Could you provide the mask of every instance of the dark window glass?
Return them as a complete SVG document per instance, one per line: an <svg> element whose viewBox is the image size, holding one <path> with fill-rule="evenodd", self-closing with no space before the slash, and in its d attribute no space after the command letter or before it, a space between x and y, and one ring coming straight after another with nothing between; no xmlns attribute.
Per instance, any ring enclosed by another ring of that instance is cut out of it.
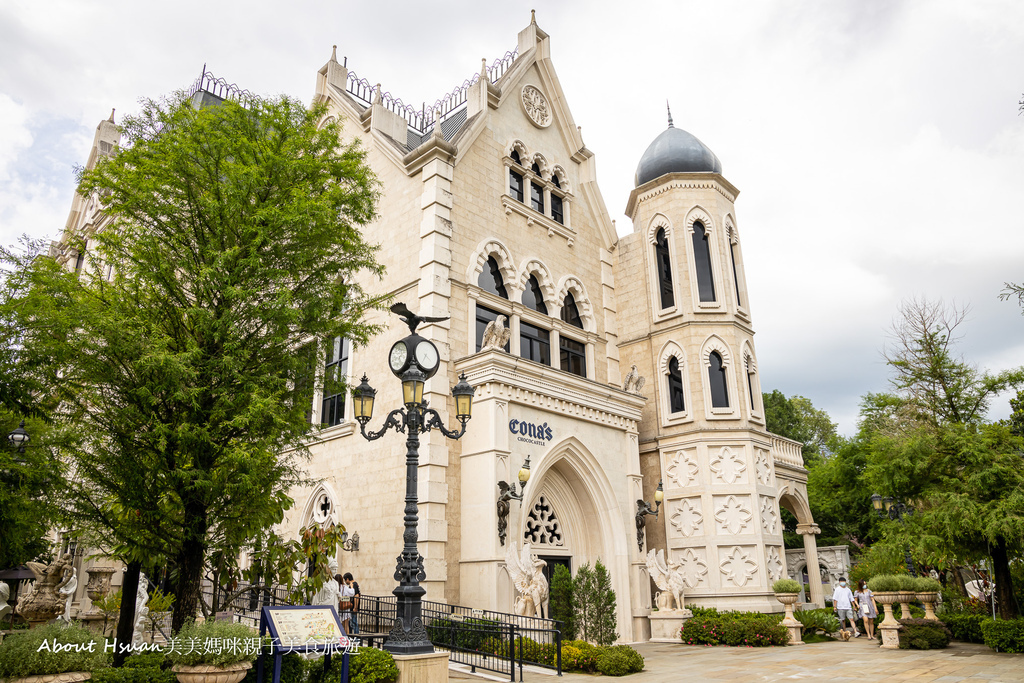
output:
<svg viewBox="0 0 1024 683"><path fill-rule="evenodd" d="M669 388L670 409L673 413L685 411L684 394L681 372L678 363L677 359L673 357L669 362L668 384Z"/></svg>
<svg viewBox="0 0 1024 683"><path fill-rule="evenodd" d="M558 176L554 174L551 178L551 182L553 183L555 187L560 188L561 188L560 182Z"/></svg>
<svg viewBox="0 0 1024 683"><path fill-rule="evenodd" d="M531 167L531 171L538 176L542 175L541 174L541 171L539 167L538 163L534 162Z"/></svg>
<svg viewBox="0 0 1024 683"><path fill-rule="evenodd" d="M521 357L546 365L550 365L550 335L549 331L521 321L520 326L520 339Z"/></svg>
<svg viewBox="0 0 1024 683"><path fill-rule="evenodd" d="M737 303L737 305L742 306L743 304L740 293L740 290L738 280L738 271L736 259L736 244L731 242L730 248L734 281Z"/></svg>
<svg viewBox="0 0 1024 683"><path fill-rule="evenodd" d="M497 319L498 315L505 315L506 319L503 324L507 328L509 325L506 315L478 305L476 307L476 334L475 351L480 351L483 337L487 324ZM504 351L509 352L509 344L505 344Z"/></svg>
<svg viewBox="0 0 1024 683"><path fill-rule="evenodd" d="M510 169L509 176L509 195L517 201L524 202L523 185L523 176L515 171Z"/></svg>
<svg viewBox="0 0 1024 683"><path fill-rule="evenodd" d="M339 424L345 420L345 394L343 385L348 369L349 343L347 339L338 336L329 343L326 355L324 383L324 396L322 404L321 419L322 426L331 426Z"/></svg>
<svg viewBox="0 0 1024 683"><path fill-rule="evenodd" d="M563 211L563 202L562 198L552 193L550 198L551 206L551 215L552 219L561 224L564 224Z"/></svg>
<svg viewBox="0 0 1024 683"><path fill-rule="evenodd" d="M697 274L699 297L699 301L715 301L716 299L711 263L709 240L704 227L700 222L694 222L693 227L693 233L692 238L695 263Z"/></svg>
<svg viewBox="0 0 1024 683"><path fill-rule="evenodd" d="M317 345L312 343L299 348L297 356L298 362L293 382L292 397L292 405L302 406L304 415L307 422L311 422L313 407L313 389L317 366Z"/></svg>
<svg viewBox="0 0 1024 683"><path fill-rule="evenodd" d="M510 157L514 162L520 165L522 164L520 156L518 150L512 150Z"/></svg>
<svg viewBox="0 0 1024 683"><path fill-rule="evenodd" d="M523 304L532 309L546 315L547 310L539 284L535 275L531 275L529 279L527 289L523 291L522 300Z"/></svg>
<svg viewBox="0 0 1024 683"><path fill-rule="evenodd" d="M506 299L508 298L507 291L504 285L501 273L495 258L491 255L487 260L485 267L478 278L478 284L483 290L491 293Z"/></svg>
<svg viewBox="0 0 1024 683"><path fill-rule="evenodd" d="M83 251L77 255L75 267L75 272L80 273L84 265L85 255Z"/></svg>
<svg viewBox="0 0 1024 683"><path fill-rule="evenodd" d="M560 336L560 369L567 372L586 378L586 348L584 344L568 338L564 336Z"/></svg>
<svg viewBox="0 0 1024 683"><path fill-rule="evenodd" d="M544 205L543 188L538 184L531 182L530 185L531 207L535 210L541 213L544 213Z"/></svg>
<svg viewBox="0 0 1024 683"><path fill-rule="evenodd" d="M561 320L578 328L583 329L583 325L580 316L575 300L571 292L566 294L561 311L560 316Z"/></svg>
<svg viewBox="0 0 1024 683"><path fill-rule="evenodd" d="M717 352L712 351L709 356L709 367L708 371L710 387L712 399L712 407L717 408L729 408L729 403L725 370L721 356Z"/></svg>
<svg viewBox="0 0 1024 683"><path fill-rule="evenodd" d="M746 359L746 371L751 412L755 410L755 397L753 387L753 379L752 381L753 374L750 367L750 358L749 355Z"/></svg>
<svg viewBox="0 0 1024 683"><path fill-rule="evenodd" d="M666 309L674 306L674 295L669 247L664 229L658 229L656 236L656 242L655 247L659 281L661 309Z"/></svg>

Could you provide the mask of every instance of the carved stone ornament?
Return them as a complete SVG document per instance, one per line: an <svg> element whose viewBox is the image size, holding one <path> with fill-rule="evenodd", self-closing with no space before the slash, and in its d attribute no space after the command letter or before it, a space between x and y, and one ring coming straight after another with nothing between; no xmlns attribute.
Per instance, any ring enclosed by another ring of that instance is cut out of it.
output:
<svg viewBox="0 0 1024 683"><path fill-rule="evenodd" d="M684 609L684 603L683 590L686 583L679 563L674 562L670 559L666 562L663 550L650 550L646 558L646 565L652 578L660 591L658 602L659 609Z"/></svg>
<svg viewBox="0 0 1024 683"><path fill-rule="evenodd" d="M770 535L775 535L778 524L778 518L775 509L774 499L770 497L762 496L760 509L761 515L762 525L765 532Z"/></svg>
<svg viewBox="0 0 1024 683"><path fill-rule="evenodd" d="M674 482L677 487L686 487L692 482L696 481L698 477L699 469L696 459L696 453L692 450L682 450L675 453L668 466L667 471L670 482Z"/></svg>
<svg viewBox="0 0 1024 683"><path fill-rule="evenodd" d="M718 479L728 484L732 484L738 481L745 482L744 472L746 471L746 465L741 456L728 447L723 447L715 457L711 460L710 468L715 474Z"/></svg>
<svg viewBox="0 0 1024 683"><path fill-rule="evenodd" d="M682 499L670 517L670 522L682 536L687 537L702 532L703 517L699 498L692 499Z"/></svg>
<svg viewBox="0 0 1024 683"><path fill-rule="evenodd" d="M32 623L42 623L53 619L63 612L65 607L66 597L57 592L71 580L73 556L67 553L50 565L27 561L26 565L36 577L28 594L20 598L15 609L16 613Z"/></svg>
<svg viewBox="0 0 1024 683"><path fill-rule="evenodd" d="M728 496L724 503L716 509L714 517L719 524L719 531L737 534L746 528L752 518L752 513L745 499L741 500L734 496Z"/></svg>
<svg viewBox="0 0 1024 683"><path fill-rule="evenodd" d="M703 583L708 571L708 566L697 552L688 548L681 554L679 565L682 578L686 587L691 589L696 588Z"/></svg>
<svg viewBox="0 0 1024 683"><path fill-rule="evenodd" d="M420 618L415 618L410 628L405 630L402 617L396 618L388 637L388 641L407 643L411 643L430 642L430 638Z"/></svg>
<svg viewBox="0 0 1024 683"><path fill-rule="evenodd" d="M769 580L773 582L783 577L783 564L781 554L778 547L769 546L766 555L766 564Z"/></svg>
<svg viewBox="0 0 1024 683"><path fill-rule="evenodd" d="M726 580L739 587L745 586L757 573L757 563L740 546L735 546L721 559L720 570Z"/></svg>
<svg viewBox="0 0 1024 683"><path fill-rule="evenodd" d="M767 486L771 485L771 468L768 456L768 452L757 448L755 462L758 481L763 485Z"/></svg>
<svg viewBox="0 0 1024 683"><path fill-rule="evenodd" d="M526 522L526 529L524 533L524 542L541 545L564 546L563 535L553 507L547 499L542 495L538 499L528 515Z"/></svg>
<svg viewBox="0 0 1024 683"><path fill-rule="evenodd" d="M546 128L551 124L552 118L550 107L546 98L539 89L531 85L525 85L522 90L521 95L521 101L525 112L533 124L540 128Z"/></svg>

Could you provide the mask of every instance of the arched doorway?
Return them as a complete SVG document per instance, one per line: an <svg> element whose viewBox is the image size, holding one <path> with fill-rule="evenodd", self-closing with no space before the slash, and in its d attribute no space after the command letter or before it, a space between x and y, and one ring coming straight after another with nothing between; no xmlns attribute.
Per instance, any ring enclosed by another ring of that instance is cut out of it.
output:
<svg viewBox="0 0 1024 683"><path fill-rule="evenodd" d="M802 578L804 572L807 577L806 581L810 590L810 601L819 607L824 607L824 592L815 536L821 533L819 527L815 524L809 507L806 484L802 482L783 480L779 478L779 505L789 511L797 520L797 533L803 537L805 562L803 572L797 575Z"/></svg>

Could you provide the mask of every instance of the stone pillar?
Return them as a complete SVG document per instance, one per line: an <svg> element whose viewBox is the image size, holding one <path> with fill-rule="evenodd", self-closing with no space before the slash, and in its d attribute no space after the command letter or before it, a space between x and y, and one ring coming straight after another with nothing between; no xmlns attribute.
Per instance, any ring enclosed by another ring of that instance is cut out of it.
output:
<svg viewBox="0 0 1024 683"><path fill-rule="evenodd" d="M810 601L820 608L825 607L815 535L820 534L820 528L815 524L797 524L797 533L803 536L810 593Z"/></svg>

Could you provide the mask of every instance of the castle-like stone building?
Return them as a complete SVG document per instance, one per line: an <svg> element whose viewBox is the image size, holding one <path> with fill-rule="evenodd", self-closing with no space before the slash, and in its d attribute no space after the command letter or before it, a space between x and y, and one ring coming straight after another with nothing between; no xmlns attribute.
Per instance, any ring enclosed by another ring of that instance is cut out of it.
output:
<svg viewBox="0 0 1024 683"><path fill-rule="evenodd" d="M515 596L505 558L508 544L529 542L548 566L605 563L617 594L617 631L624 642L649 638L652 588L644 558L650 549L663 549L685 576L688 604L777 611L770 584L787 575L780 505L797 516L812 577L818 564L799 445L766 431L735 187L727 180L717 157L695 137L670 123L639 156L635 188L628 197L612 197L632 221L632 232L619 238L597 183L594 154L584 144L552 63L549 36L533 21L518 34L518 47L432 107L414 111L332 57L318 72L315 96L343 126L343 141L359 138L381 183L379 217L368 229L387 274L366 286L407 304L414 312L451 318L417 329L441 350L440 371L427 383L425 398L452 425L456 422L450 390L463 372L477 391L466 436L454 442L434 431L422 436L418 477L420 553L424 556L426 599L511 612ZM312 419L321 426L311 445L310 474L322 483L290 493L297 502L279 530L292 537L310 523L333 519L360 537L358 551L338 553L341 570L354 572L365 594L388 594L394 585L395 556L402 547L406 441L397 433L369 443L360 435L351 400L345 393L316 397ZM353 348L342 338L328 345L323 370L357 385L364 372L378 391L376 423L401 401L401 386L387 367L389 348L407 333L398 318L379 316L388 329L365 347ZM531 474L522 502L511 501L505 539L499 534L499 482L513 482L528 457ZM511 332L506 348L481 348L485 327L500 317ZM67 230L81 230L97 214L78 197ZM660 482L665 493L659 516L637 516L639 500L652 501ZM117 141L113 122L100 123L94 155ZM811 601L823 604L820 584L811 581Z"/></svg>

